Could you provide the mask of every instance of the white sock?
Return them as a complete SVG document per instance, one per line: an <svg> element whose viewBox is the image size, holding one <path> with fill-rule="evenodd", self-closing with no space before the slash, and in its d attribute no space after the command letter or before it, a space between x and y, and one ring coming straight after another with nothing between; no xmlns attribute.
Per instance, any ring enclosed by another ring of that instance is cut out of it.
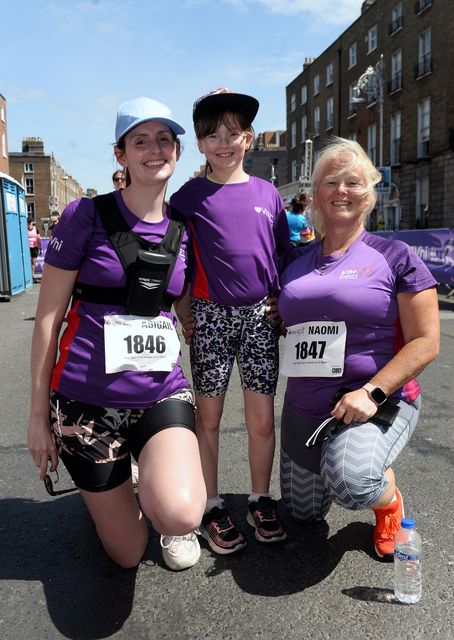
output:
<svg viewBox="0 0 454 640"><path fill-rule="evenodd" d="M249 503L258 501L260 497L271 497L270 493L269 492L263 493L259 493L251 492L251 493L248 498L248 501Z"/></svg>
<svg viewBox="0 0 454 640"><path fill-rule="evenodd" d="M224 502L222 498L218 495L210 499L209 497L207 500L206 507L204 513L204 514L210 511L215 507L222 508L224 507Z"/></svg>

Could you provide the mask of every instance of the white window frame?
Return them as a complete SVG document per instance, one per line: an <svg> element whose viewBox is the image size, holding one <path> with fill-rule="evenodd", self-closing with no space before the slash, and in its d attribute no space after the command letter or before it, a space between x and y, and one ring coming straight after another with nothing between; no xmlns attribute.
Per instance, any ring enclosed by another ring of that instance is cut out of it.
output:
<svg viewBox="0 0 454 640"><path fill-rule="evenodd" d="M400 164L400 156L401 134L401 113L402 112L398 111L391 114L390 121L390 165Z"/></svg>
<svg viewBox="0 0 454 640"><path fill-rule="evenodd" d="M326 86L331 86L329 85L333 84L334 78L334 65L332 62L327 65L326 70Z"/></svg>
<svg viewBox="0 0 454 640"><path fill-rule="evenodd" d="M307 102L307 86L306 84L301 87L301 104L306 104Z"/></svg>
<svg viewBox="0 0 454 640"><path fill-rule="evenodd" d="M301 118L301 142L305 142L306 138L307 126L307 115L304 114Z"/></svg>
<svg viewBox="0 0 454 640"><path fill-rule="evenodd" d="M35 195L34 184L34 178L25 178L25 189L26 195Z"/></svg>
<svg viewBox="0 0 454 640"><path fill-rule="evenodd" d="M395 91L398 89L402 88L402 49L398 49L392 53L391 62L391 91Z"/></svg>
<svg viewBox="0 0 454 640"><path fill-rule="evenodd" d="M327 130L333 128L334 124L334 99L332 96L327 99L326 104L326 128Z"/></svg>
<svg viewBox="0 0 454 640"><path fill-rule="evenodd" d="M33 202L28 202L26 203L27 217L32 217L34 220L35 218L35 203Z"/></svg>
<svg viewBox="0 0 454 640"><path fill-rule="evenodd" d="M419 34L418 47L418 76L424 75L426 73L430 70L431 52L431 27L425 30ZM428 63L429 69L424 69ZM422 66L423 68L421 72Z"/></svg>
<svg viewBox="0 0 454 640"><path fill-rule="evenodd" d="M296 109L296 95L294 92L290 97L290 112L294 112Z"/></svg>
<svg viewBox="0 0 454 640"><path fill-rule="evenodd" d="M314 109L313 115L314 121L314 127L313 125L314 131L314 135L319 135L320 133L320 108L321 107L317 106Z"/></svg>
<svg viewBox="0 0 454 640"><path fill-rule="evenodd" d="M349 67L347 68L351 68L357 64L357 44L355 41L349 48Z"/></svg>
<svg viewBox="0 0 454 640"><path fill-rule="evenodd" d="M376 123L372 123L374 124L369 125L367 131L367 153L372 163L375 165L377 164L377 127Z"/></svg>
<svg viewBox="0 0 454 640"><path fill-rule="evenodd" d="M427 221L428 210L429 204L429 176L424 176L422 177L416 177L415 191L416 201L415 200L416 208L415 214L416 220L420 222L420 226L424 226Z"/></svg>
<svg viewBox="0 0 454 640"><path fill-rule="evenodd" d="M2 122L6 122L5 109L3 105L1 106L0 107L0 119Z"/></svg>
<svg viewBox="0 0 454 640"><path fill-rule="evenodd" d="M430 97L428 97L418 103L418 119L417 142L417 157L427 157L429 154L430 130L431 102Z"/></svg>
<svg viewBox="0 0 454 640"><path fill-rule="evenodd" d="M32 163L24 163L24 173L34 173L34 164Z"/></svg>
<svg viewBox="0 0 454 640"><path fill-rule="evenodd" d="M1 138L1 144L2 154L3 158L7 158L8 154L7 155L6 140L6 133L2 133Z"/></svg>
<svg viewBox="0 0 454 640"><path fill-rule="evenodd" d="M296 146L297 139L296 134L296 122L292 122L291 125L291 148L295 148Z"/></svg>
<svg viewBox="0 0 454 640"><path fill-rule="evenodd" d="M316 74L313 79L313 94L314 96L319 94L320 88L320 78L319 74Z"/></svg>
<svg viewBox="0 0 454 640"><path fill-rule="evenodd" d="M368 45L368 49L367 53L369 54L370 53L376 49L378 45L378 31L377 24L374 24L368 31L367 41Z"/></svg>

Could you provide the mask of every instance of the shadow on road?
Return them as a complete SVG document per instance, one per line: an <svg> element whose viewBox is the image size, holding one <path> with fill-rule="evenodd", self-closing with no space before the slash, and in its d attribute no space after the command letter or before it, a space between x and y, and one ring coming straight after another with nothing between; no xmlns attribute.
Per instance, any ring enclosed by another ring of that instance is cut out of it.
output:
<svg viewBox="0 0 454 640"><path fill-rule="evenodd" d="M245 592L263 596L276 597L300 592L322 581L329 576L347 551L361 551L374 558L372 539L372 525L362 522L352 522L330 537L328 523L324 521L306 525L297 525L291 519L283 506L279 505L281 517L288 534L288 541L272 545L264 545L256 541L250 527L246 530L247 524L241 528L247 534L248 546L244 551L232 556L213 556L214 564L206 575L215 576L225 571L229 571L240 588ZM238 496L235 496L236 505L232 505L228 495L224 497L236 522L244 522L244 513L247 507L247 496L242 496L241 513L238 503Z"/></svg>
<svg viewBox="0 0 454 640"><path fill-rule="evenodd" d="M91 521L78 494L45 502L23 499L5 499L0 501L1 522L0 527L2 556L0 566L0 580L40 581L44 589L48 611L56 628L66 637L87 640L109 637L121 628L131 612L134 597L136 570L122 570L110 561L102 549ZM19 601L11 603L16 607L24 607L28 604Z"/></svg>

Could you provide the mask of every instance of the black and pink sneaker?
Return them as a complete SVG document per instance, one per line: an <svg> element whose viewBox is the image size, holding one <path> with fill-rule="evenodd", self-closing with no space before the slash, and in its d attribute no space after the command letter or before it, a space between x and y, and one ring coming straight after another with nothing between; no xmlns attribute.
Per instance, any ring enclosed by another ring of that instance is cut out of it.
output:
<svg viewBox="0 0 454 640"><path fill-rule="evenodd" d="M202 536L208 543L211 549L216 553L222 555L232 554L240 550L246 546L246 541L243 535L235 526L232 521L228 512L225 508L214 507L204 515L199 529Z"/></svg>
<svg viewBox="0 0 454 640"><path fill-rule="evenodd" d="M258 501L250 502L247 517L248 524L255 528L255 536L257 540L263 543L273 543L283 541L287 539L287 535L276 513L276 502L271 498L267 496L261 496Z"/></svg>

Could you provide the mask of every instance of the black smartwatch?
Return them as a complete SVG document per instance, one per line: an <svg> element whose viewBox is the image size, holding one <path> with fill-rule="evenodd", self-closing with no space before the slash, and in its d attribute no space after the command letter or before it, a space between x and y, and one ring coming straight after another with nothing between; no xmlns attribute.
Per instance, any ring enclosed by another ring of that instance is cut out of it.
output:
<svg viewBox="0 0 454 640"><path fill-rule="evenodd" d="M379 406L383 404L387 401L387 396L383 390L379 387L377 387L369 383L363 386L363 387L367 392L373 401Z"/></svg>

